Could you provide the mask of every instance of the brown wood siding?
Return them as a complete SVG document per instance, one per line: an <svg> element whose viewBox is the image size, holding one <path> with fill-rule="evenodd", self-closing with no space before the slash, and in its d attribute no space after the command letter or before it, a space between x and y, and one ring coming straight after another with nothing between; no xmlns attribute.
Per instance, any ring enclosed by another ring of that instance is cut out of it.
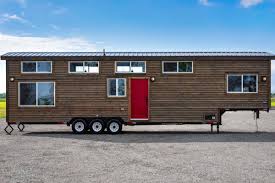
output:
<svg viewBox="0 0 275 183"><path fill-rule="evenodd" d="M219 108L268 108L270 101L270 61L266 60L244 60L240 61L220 60L203 60L197 59L193 61L193 74L162 74L162 61L150 60L146 60L147 74L114 74L114 61L108 60L104 60L100 61L100 74L68 74L68 61L53 61L53 74L21 74L21 64L20 60L7 61L7 69L9 76L7 80L8 93L7 97L8 115L9 122L61 122L70 120L71 117L84 116L119 116L128 122L128 96L129 94L127 78L127 97L113 98L107 98L107 78L149 77L154 76L156 81L150 83L150 122L204 122L204 113L217 113ZM18 107L18 82L24 82L27 81L56 81L56 107ZM258 74L258 94L228 94L226 91L226 77L227 73L254 73ZM261 76L267 76L268 82L261 82ZM14 82L9 81L9 77L16 77Z"/></svg>

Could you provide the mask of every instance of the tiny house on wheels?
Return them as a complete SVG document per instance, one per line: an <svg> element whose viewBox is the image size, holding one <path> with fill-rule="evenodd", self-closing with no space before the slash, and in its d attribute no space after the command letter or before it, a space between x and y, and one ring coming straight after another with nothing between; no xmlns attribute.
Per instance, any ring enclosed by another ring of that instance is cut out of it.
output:
<svg viewBox="0 0 275 183"><path fill-rule="evenodd" d="M271 88L271 60L275 59L275 55L264 52L104 52L10 52L1 56L1 60L6 60L7 115L7 133L11 133L13 124L17 124L20 131L24 130L24 124L58 124L63 123L71 126L74 133L83 133L89 130L93 133L101 133L106 130L112 134L120 133L123 125L151 125L174 124L210 124L212 132L213 125L217 125L217 133L222 122L222 115L227 111L249 110L255 112L258 119L260 111L269 111L271 104L270 94Z"/></svg>

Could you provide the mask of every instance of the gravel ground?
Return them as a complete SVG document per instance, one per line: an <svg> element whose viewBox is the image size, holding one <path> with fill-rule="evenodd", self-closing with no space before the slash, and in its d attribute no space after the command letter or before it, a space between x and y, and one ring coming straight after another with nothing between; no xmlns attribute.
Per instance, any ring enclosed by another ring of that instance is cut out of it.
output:
<svg viewBox="0 0 275 183"><path fill-rule="evenodd" d="M262 112L260 121L258 119L259 132L257 132L252 112L239 112L225 113L220 134L209 134L210 126L206 125L160 126L148 126L124 127L124 134L114 135L103 134L99 135L75 135L71 133L71 129L64 125L52 125L26 126L25 132L14 131L12 135L6 135L3 129L5 125L2 120L0 124L0 183L13 182L88 182L213 182L275 182L275 110L268 113Z"/></svg>

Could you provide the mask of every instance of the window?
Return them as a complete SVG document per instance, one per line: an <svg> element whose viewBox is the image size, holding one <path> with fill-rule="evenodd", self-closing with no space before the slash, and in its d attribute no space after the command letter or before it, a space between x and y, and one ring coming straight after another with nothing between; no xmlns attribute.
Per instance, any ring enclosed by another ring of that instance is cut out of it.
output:
<svg viewBox="0 0 275 183"><path fill-rule="evenodd" d="M257 81L258 83L257 75L243 75L243 92L249 92L256 93L257 91Z"/></svg>
<svg viewBox="0 0 275 183"><path fill-rule="evenodd" d="M20 83L20 105L36 105L36 84L34 83Z"/></svg>
<svg viewBox="0 0 275 183"><path fill-rule="evenodd" d="M20 82L19 85L19 106L35 107L44 106L48 106L50 107L55 106L55 83L53 82Z"/></svg>
<svg viewBox="0 0 275 183"><path fill-rule="evenodd" d="M228 74L227 77L227 93L257 93L258 91L258 75L256 74Z"/></svg>
<svg viewBox="0 0 275 183"><path fill-rule="evenodd" d="M22 62L21 63L21 72L24 73L52 73L52 62L50 61L24 61Z"/></svg>
<svg viewBox="0 0 275 183"><path fill-rule="evenodd" d="M97 61L70 61L69 64L69 73L99 73L99 62Z"/></svg>
<svg viewBox="0 0 275 183"><path fill-rule="evenodd" d="M116 73L146 73L146 65L145 61L117 61L116 64Z"/></svg>
<svg viewBox="0 0 275 183"><path fill-rule="evenodd" d="M126 79L124 78L112 78L107 80L107 93L108 97L125 97L126 95Z"/></svg>
<svg viewBox="0 0 275 183"><path fill-rule="evenodd" d="M193 73L193 62L191 61L163 61L163 73Z"/></svg>

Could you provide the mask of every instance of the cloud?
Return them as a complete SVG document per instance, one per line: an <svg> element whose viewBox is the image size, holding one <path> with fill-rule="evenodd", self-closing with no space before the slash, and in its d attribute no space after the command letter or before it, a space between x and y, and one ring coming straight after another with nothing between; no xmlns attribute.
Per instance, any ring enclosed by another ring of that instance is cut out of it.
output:
<svg viewBox="0 0 275 183"><path fill-rule="evenodd" d="M4 34L0 33L0 55L1 55L7 52L20 51L96 51L96 44L92 43L84 38L76 37L63 38L59 37L41 37L21 36L17 36L6 34ZM0 61L0 93L5 91L6 82L5 77L5 65L4 61Z"/></svg>
<svg viewBox="0 0 275 183"><path fill-rule="evenodd" d="M249 8L249 7L257 5L263 2L263 0L241 0L240 2L241 6L245 8Z"/></svg>
<svg viewBox="0 0 275 183"><path fill-rule="evenodd" d="M87 40L83 38L77 37L62 38L60 37L41 37L21 36L17 36L5 34L0 33L0 55L2 51L2 53L16 51L95 51L96 49L96 45Z"/></svg>
<svg viewBox="0 0 275 183"><path fill-rule="evenodd" d="M19 16L15 14L11 14L5 13L6 14L2 14L0 17L0 24L3 23L11 21L16 21L24 24L27 23L28 23L28 21L22 17Z"/></svg>
<svg viewBox="0 0 275 183"><path fill-rule="evenodd" d="M51 12L54 14L57 15L65 14L68 10L68 9L64 7L60 7L55 9Z"/></svg>
<svg viewBox="0 0 275 183"><path fill-rule="evenodd" d="M1 15L0 16L0 24L6 23L9 22L16 22L27 25L32 26L30 27L35 28L36 26L31 23L31 22L24 18L22 17L24 16L20 16L16 14L10 14L6 13ZM24 15L24 12L20 13L23 15Z"/></svg>
<svg viewBox="0 0 275 183"><path fill-rule="evenodd" d="M204 6L211 6L213 4L208 1L210 0L199 0L199 3Z"/></svg>

